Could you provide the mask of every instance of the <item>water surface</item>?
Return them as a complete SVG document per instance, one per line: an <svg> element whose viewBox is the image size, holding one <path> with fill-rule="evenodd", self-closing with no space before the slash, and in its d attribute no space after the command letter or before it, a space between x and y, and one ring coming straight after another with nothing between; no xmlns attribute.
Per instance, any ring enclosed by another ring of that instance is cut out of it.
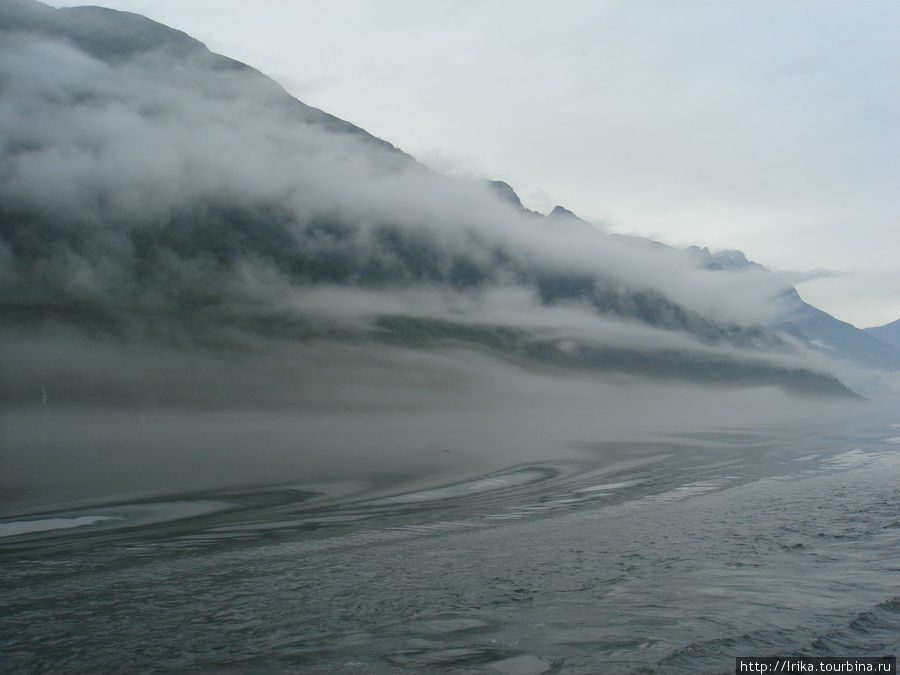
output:
<svg viewBox="0 0 900 675"><path fill-rule="evenodd" d="M214 469L204 485L192 475L172 476L174 489L160 490L157 479L124 476L124 491L88 495L95 477L75 469L66 502L48 503L45 490L59 478L39 480L21 468L18 493L10 493L0 525L2 650L5 669L12 671L162 670L362 672L491 672L508 673L733 672L734 656L787 654L870 656L897 653L900 630L900 464L896 420L883 413L806 423L671 431L597 441L579 440L517 455L455 456L451 433L428 421L415 429L436 428L431 451L368 464L348 450L333 463L324 452L299 466L309 474L278 482L271 476L291 464L284 448L264 450L244 483L221 484ZM297 421L267 419L283 432ZM172 470L173 462L160 461L159 471ZM60 450L44 446L44 458Z"/></svg>

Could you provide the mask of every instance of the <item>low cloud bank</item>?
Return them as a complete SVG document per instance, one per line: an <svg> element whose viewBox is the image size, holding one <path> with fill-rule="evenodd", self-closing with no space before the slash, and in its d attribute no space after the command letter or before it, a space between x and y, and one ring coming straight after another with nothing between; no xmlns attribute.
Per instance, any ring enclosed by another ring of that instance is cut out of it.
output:
<svg viewBox="0 0 900 675"><path fill-rule="evenodd" d="M567 228L515 208L484 184L449 180L365 132L295 101L271 81L245 66L211 54L187 37L144 49L109 42L109 36L66 35L67 24L57 16L52 31L39 21L7 25L0 53L0 149L0 296L9 346L7 401L56 374L57 388L76 390L90 370L93 390L125 401L130 386L153 399L153 373L169 373L159 386L173 403L204 400L203 387L229 401L254 391L265 402L265 381L286 362L299 380L337 363L318 383L318 399L346 372L372 372L376 384L414 371L428 379L430 365L407 366L396 345L452 345L454 337L502 352L513 343L512 360L553 352L556 366L582 349L608 360L626 353L687 354L686 363L727 361L793 370L811 367L808 358L760 325L779 313L778 297L792 280L751 267L723 272L705 270L687 254L669 249L642 250L588 228ZM396 347L367 347L364 359L353 356L353 345L374 337ZM138 25L137 37L167 35L164 28L150 22ZM130 15L104 15L112 32ZM266 357L242 360L242 349ZM294 389L273 387L274 399Z"/></svg>

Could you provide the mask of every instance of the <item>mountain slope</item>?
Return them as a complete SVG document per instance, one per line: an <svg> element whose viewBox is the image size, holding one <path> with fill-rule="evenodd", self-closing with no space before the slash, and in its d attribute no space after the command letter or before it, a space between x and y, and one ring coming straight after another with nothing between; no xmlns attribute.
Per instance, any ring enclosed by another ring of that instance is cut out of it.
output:
<svg viewBox="0 0 900 675"><path fill-rule="evenodd" d="M802 340L806 341L813 347L833 357L847 359L868 367L893 370L900 370L900 351L873 336L867 331L860 330L851 324L842 321L806 303L795 292L788 297L792 307L786 318L779 323L778 328Z"/></svg>
<svg viewBox="0 0 900 675"><path fill-rule="evenodd" d="M0 12L3 129L0 174L0 305L12 361L28 342L73 333L105 349L251 350L334 343L422 350L471 349L527 367L624 373L648 377L749 385L772 384L801 391L848 394L842 385L761 324L774 289L756 269L718 284L682 254L668 250L634 251L561 210L544 220L525 210L509 186L454 181L431 172L389 144L342 120L300 103L254 69L211 52L191 37L136 15L97 8L51 9L27 0L15 0ZM45 362L14 366L17 382L55 377ZM74 374L65 386L74 398L82 382ZM116 387L111 373L93 392Z"/></svg>
<svg viewBox="0 0 900 675"><path fill-rule="evenodd" d="M214 75L232 72L248 76L241 85L247 86L247 78L252 81L253 95L267 98L268 104L286 107L299 121L315 125L334 133L346 133L397 156L398 161L413 159L393 146L346 121L307 105L292 97L276 82L244 63L210 52L203 43L183 33L138 14L91 6L54 9L33 0L5 0L6 4L0 5L0 30L12 33L29 33L63 41L90 56L110 64L116 64L164 55L178 62L166 75L173 83L190 86L216 87Z"/></svg>
<svg viewBox="0 0 900 675"><path fill-rule="evenodd" d="M769 325L776 330L787 334L813 349L833 358L847 360L870 368L900 370L900 352L891 346L889 340L881 341L874 339L876 329L861 330L851 324L840 320L805 302L794 288L788 288L779 297L783 308ZM688 251L705 269L726 271L733 270L742 270L753 267L762 271L766 268L747 260L741 251L724 251L713 254L706 249L692 247Z"/></svg>
<svg viewBox="0 0 900 675"><path fill-rule="evenodd" d="M896 349L900 349L900 319L882 326L866 328L865 332L879 340L892 346Z"/></svg>

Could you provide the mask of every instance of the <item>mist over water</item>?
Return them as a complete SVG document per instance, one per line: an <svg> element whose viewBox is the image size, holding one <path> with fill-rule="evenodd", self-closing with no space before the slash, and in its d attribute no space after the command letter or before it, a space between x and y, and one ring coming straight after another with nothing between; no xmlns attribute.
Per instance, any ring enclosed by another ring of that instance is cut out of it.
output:
<svg viewBox="0 0 900 675"><path fill-rule="evenodd" d="M117 390L124 390L121 379L133 377L135 387L144 387L144 398L119 401L117 405L67 401L50 387L46 403L37 403L38 391L31 391L32 404L8 409L2 413L4 440L2 445L4 510L16 509L20 501L33 507L80 499L100 499L128 493L165 493L185 490L338 479L365 481L380 474L436 481L447 476L498 469L540 459L567 457L583 444L650 437L682 430L764 426L786 421L812 423L865 405L792 396L775 387L739 390L621 377L575 376L567 372L535 372L470 351L452 350L435 354L341 346L302 352L290 359L281 353L262 363L254 356L243 370L239 360L220 364L221 380L214 363L198 358L186 369L167 374L154 396L147 395L146 375L132 362L117 380ZM183 388L190 399L177 398Z"/></svg>

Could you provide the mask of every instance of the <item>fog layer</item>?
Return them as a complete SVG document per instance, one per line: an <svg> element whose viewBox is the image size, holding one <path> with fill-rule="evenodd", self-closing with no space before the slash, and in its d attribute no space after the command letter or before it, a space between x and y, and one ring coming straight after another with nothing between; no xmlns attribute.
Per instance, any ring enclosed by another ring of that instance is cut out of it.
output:
<svg viewBox="0 0 900 675"><path fill-rule="evenodd" d="M802 390L843 389L821 373L825 364L761 326L781 312L780 299L793 280L750 266L725 272L705 270L687 253L665 248L635 247L582 224L578 228L533 214L500 197L490 184L446 179L364 131L292 99L274 82L242 64L211 54L197 41L141 17L91 8L54 11L35 3L15 2L0 15L4 38L0 47L0 235L0 296L7 329L4 335L5 400L30 400L39 388L73 401L101 398L166 403L319 399L345 372L370 374L373 392L411 368L403 360L421 361L425 379L433 361L455 357L422 349L467 347L515 362L570 369L582 365L619 374L782 385L800 374Z"/></svg>

